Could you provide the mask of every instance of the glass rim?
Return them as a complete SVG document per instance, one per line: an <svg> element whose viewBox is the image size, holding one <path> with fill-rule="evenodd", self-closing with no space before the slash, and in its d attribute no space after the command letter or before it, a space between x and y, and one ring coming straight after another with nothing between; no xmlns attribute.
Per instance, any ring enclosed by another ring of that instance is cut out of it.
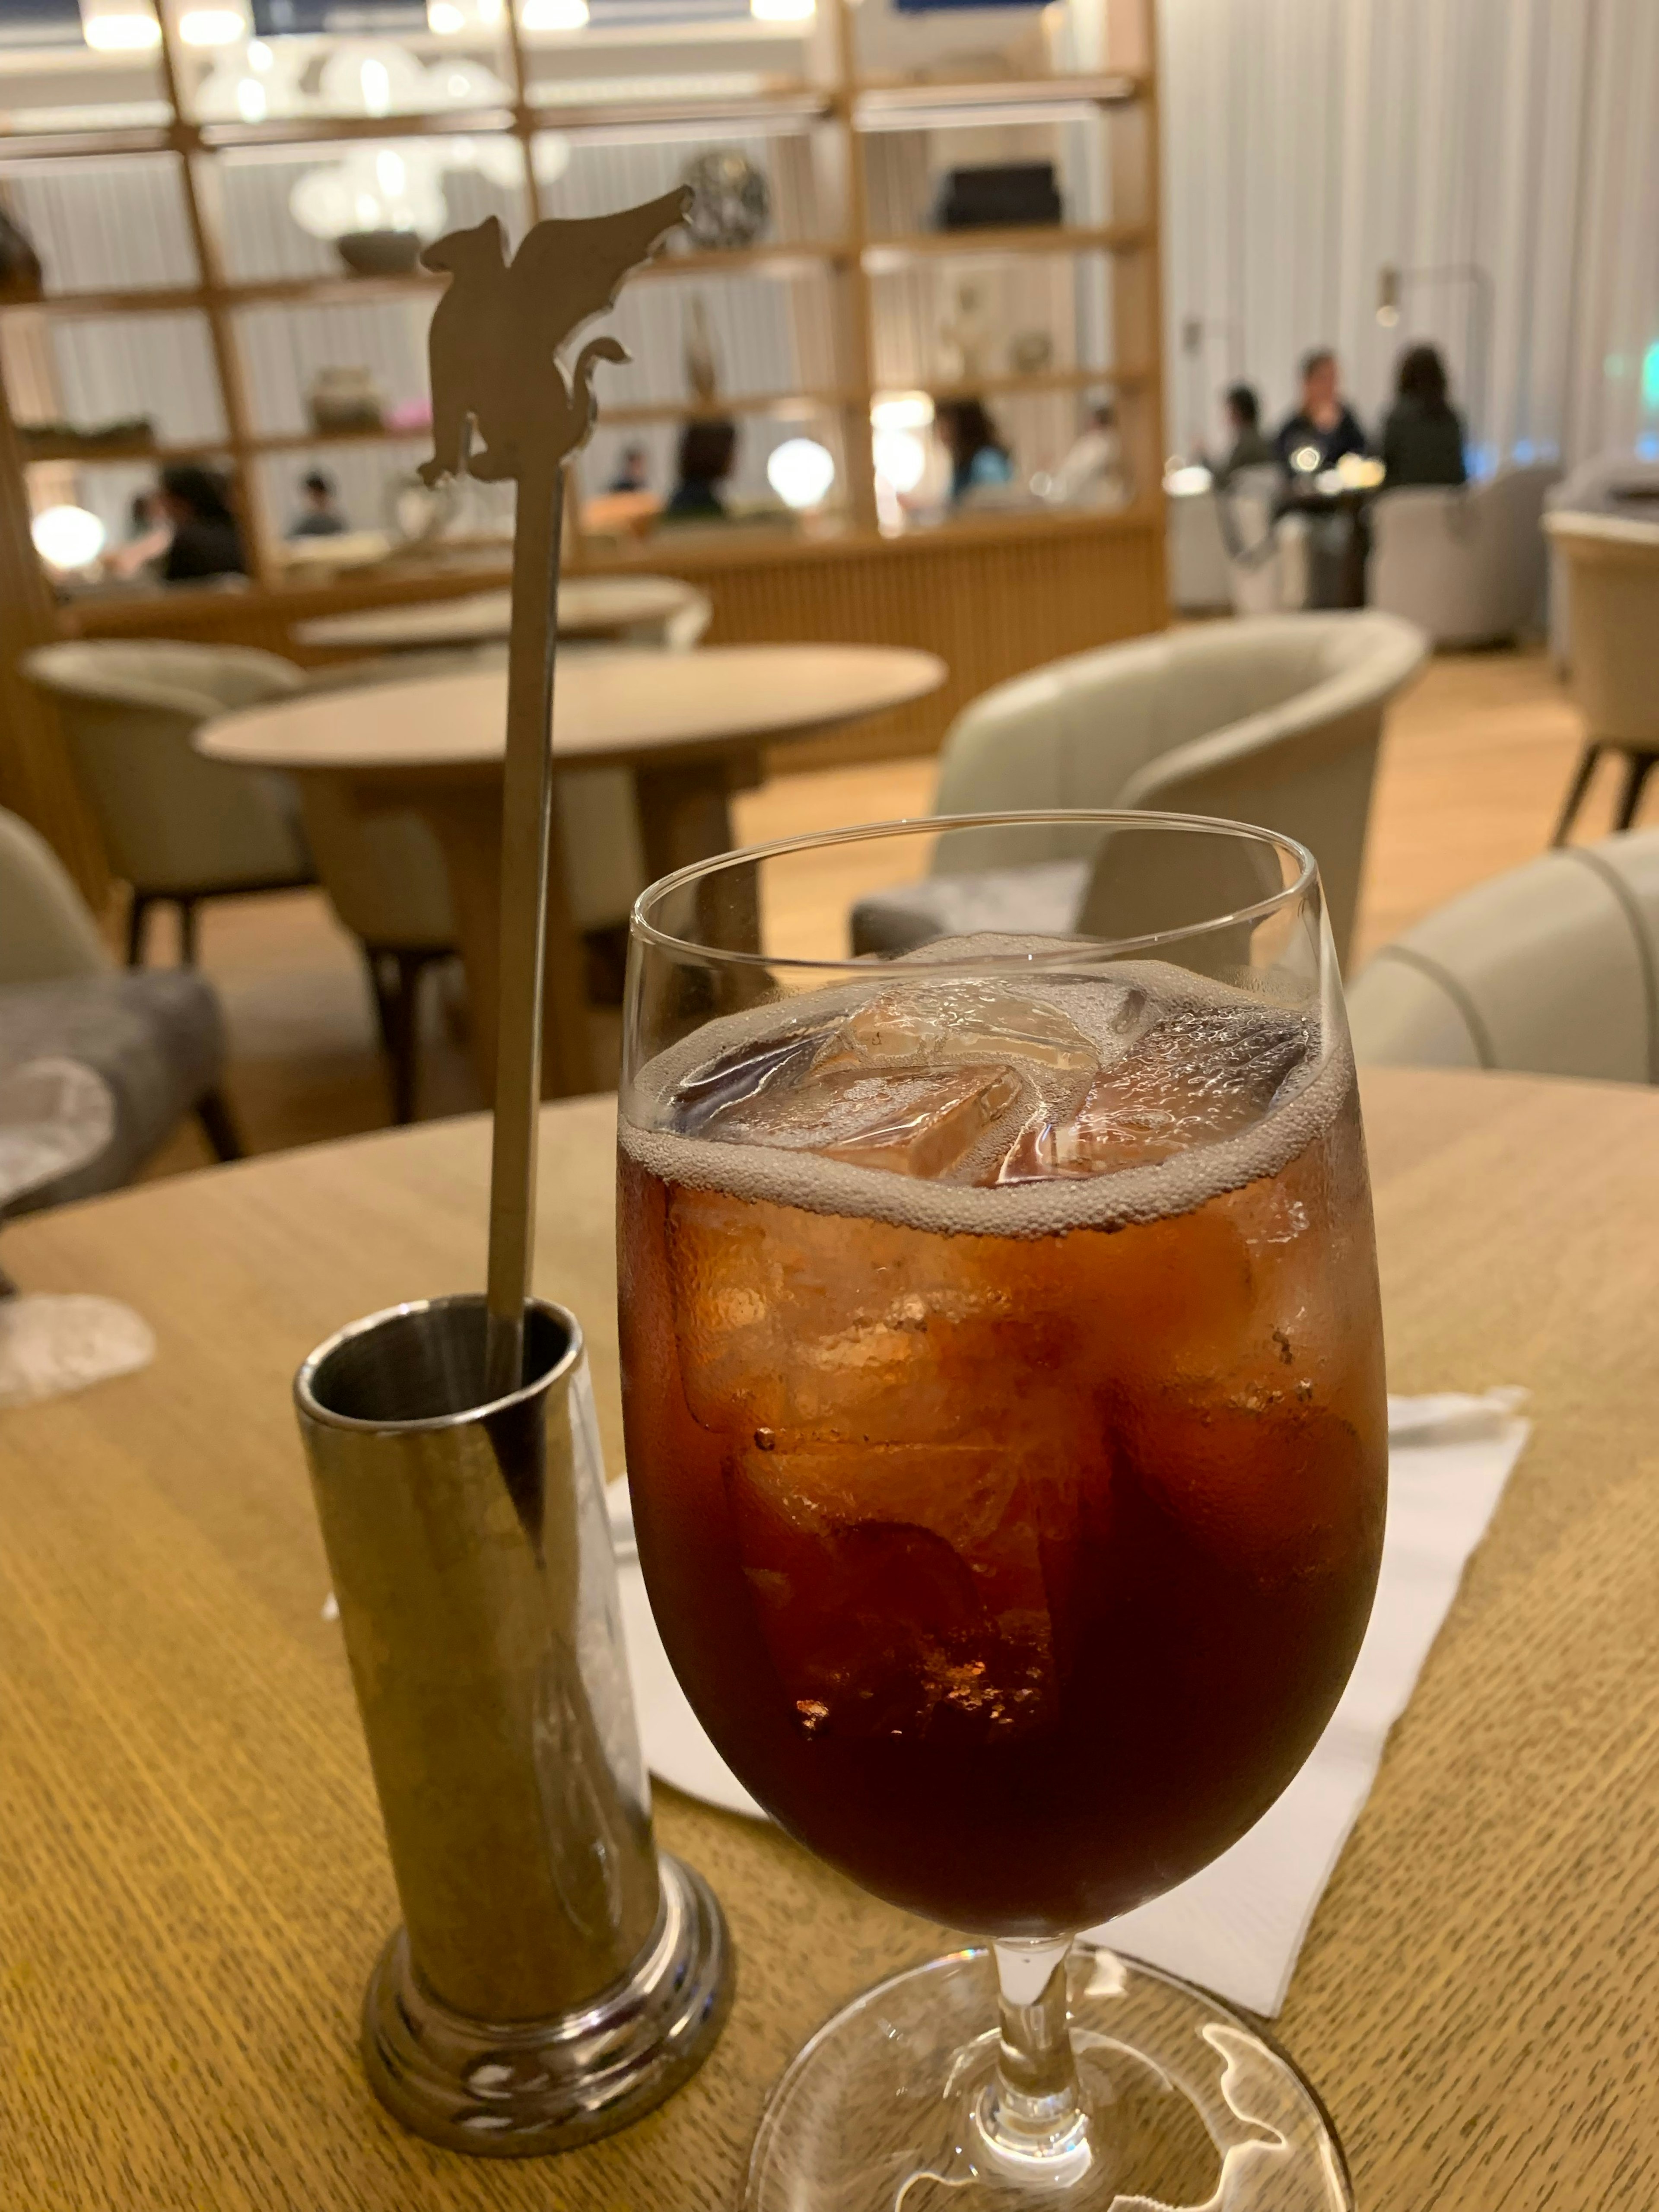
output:
<svg viewBox="0 0 1659 2212"><path fill-rule="evenodd" d="M665 931L647 918L647 905L736 865L764 861L799 853L903 836L1010 826L1133 827L1228 836L1274 848L1297 862L1296 879L1257 902L1181 927L1125 937L1085 940L1086 956L1075 945L1051 951L975 956L971 960L929 962L930 973L939 975L1002 968L1065 969L1183 942L1269 918L1304 898L1319 884L1317 864L1310 848L1285 833L1231 819L1150 810L1044 808L902 817L797 835L715 854L661 877L640 891L629 913L629 937L668 953L729 965L806 973L866 974L883 963L869 955L825 958L714 946Z"/></svg>

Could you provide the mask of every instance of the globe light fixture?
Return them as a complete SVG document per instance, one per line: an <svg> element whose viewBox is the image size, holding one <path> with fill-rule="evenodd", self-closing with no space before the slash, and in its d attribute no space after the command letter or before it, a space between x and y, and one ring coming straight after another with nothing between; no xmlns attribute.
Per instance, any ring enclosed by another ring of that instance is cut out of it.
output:
<svg viewBox="0 0 1659 2212"><path fill-rule="evenodd" d="M922 437L913 428L878 428L873 440L873 457L876 471L901 495L912 492L920 485L927 466L927 447Z"/></svg>
<svg viewBox="0 0 1659 2212"><path fill-rule="evenodd" d="M830 489L836 478L836 465L830 452L818 441L802 436L786 440L771 452L766 465L767 479L777 496L792 510L803 511L820 506Z"/></svg>
<svg viewBox="0 0 1659 2212"><path fill-rule="evenodd" d="M136 52L155 48L161 41L161 24L148 0L79 0L83 40L88 46L100 52Z"/></svg>
<svg viewBox="0 0 1659 2212"><path fill-rule="evenodd" d="M31 527L31 538L41 559L58 574L69 574L86 568L100 556L106 541L106 526L95 514L74 505L64 504L48 507L33 519Z"/></svg>

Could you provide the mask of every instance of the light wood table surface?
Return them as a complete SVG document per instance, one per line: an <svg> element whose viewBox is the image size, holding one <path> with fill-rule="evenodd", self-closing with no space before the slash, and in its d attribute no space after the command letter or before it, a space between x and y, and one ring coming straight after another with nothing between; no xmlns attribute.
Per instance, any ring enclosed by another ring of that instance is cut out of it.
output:
<svg viewBox="0 0 1659 2212"><path fill-rule="evenodd" d="M296 626L295 635L301 644L312 648L391 653L503 641L510 627L510 592L500 590L459 598L395 605L321 617ZM646 575L569 579L560 582L557 628L562 637L614 637L625 630L664 623L691 602L693 588L678 579Z"/></svg>
<svg viewBox="0 0 1659 2212"><path fill-rule="evenodd" d="M622 768L633 771L648 879L731 848L730 793L760 783L763 745L816 735L926 696L944 683L947 670L934 654L893 647L784 644L708 647L691 653L598 649L563 659L556 681L552 749L560 769ZM301 695L215 719L197 732L198 749L216 761L339 778L363 809L413 808L429 823L442 846L468 981L475 1065L487 1097L493 1096L495 1067L501 787L507 689L505 668L487 669ZM580 958L556 866L550 898L544 1090L552 1096L592 1089Z"/></svg>
<svg viewBox="0 0 1659 2212"><path fill-rule="evenodd" d="M471 1118L205 1172L23 1222L3 1236L3 1260L26 1288L104 1291L137 1304L156 1328L158 1360L143 1374L0 1420L0 2203L39 2212L723 2212L770 2081L822 2017L862 1985L937 1948L939 1932L863 1897L776 1832L658 1791L658 1833L716 1883L738 1945L738 1997L722 2043L691 2086L629 2134L552 2162L470 2162L404 2136L366 2091L354 2049L364 1978L397 1909L337 1629L319 1617L328 1581L287 1393L301 1356L340 1322L401 1298L482 1282L488 1124ZM1408 1391L1527 1384L1537 1430L1460 1594L1316 1917L1277 2030L1322 2089L1346 2138L1363 2212L1638 2212L1659 2203L1659 1472L1654 1320L1659 1297L1659 1095L1634 1088L1385 1071L1366 1082L1393 1387ZM609 1463L620 1466L608 1100L547 1109L538 1285L585 1318Z"/></svg>

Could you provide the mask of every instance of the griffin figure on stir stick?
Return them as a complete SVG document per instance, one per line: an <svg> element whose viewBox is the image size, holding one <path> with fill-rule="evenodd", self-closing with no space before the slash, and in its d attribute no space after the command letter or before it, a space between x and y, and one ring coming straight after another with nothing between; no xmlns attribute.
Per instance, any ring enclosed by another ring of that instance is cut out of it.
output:
<svg viewBox="0 0 1659 2212"><path fill-rule="evenodd" d="M629 359L617 339L602 336L582 347L569 374L557 356L580 325L613 305L623 281L689 213L692 194L684 186L643 205L595 219L543 221L532 227L509 262L498 217L440 238L422 253L423 265L451 278L432 318L429 337L434 454L419 472L429 487L463 472L483 482L516 481L506 757L503 787L499 1036L494 1118L487 1311L486 1386L492 1399L518 1389L522 1376L524 1312L530 1289L538 1112L542 1087L542 990L578 994L580 981L543 963L550 896L561 945L569 942L562 882L549 863L556 810L552 763L553 681L565 463L590 435L598 406L592 380L597 363ZM593 1087L580 1048L568 1053L562 1088Z"/></svg>
<svg viewBox="0 0 1659 2212"><path fill-rule="evenodd" d="M691 195L683 187L648 204L598 219L542 221L532 228L509 262L497 216L437 240L422 256L422 265L453 278L433 316L429 340L434 455L419 471L428 486L464 472L483 483L523 478L528 470L562 460L586 442L598 410L591 379L599 360L623 363L631 357L617 338L601 336L582 348L568 376L556 355L580 325L613 305L624 276L651 257L665 235L684 218Z"/></svg>

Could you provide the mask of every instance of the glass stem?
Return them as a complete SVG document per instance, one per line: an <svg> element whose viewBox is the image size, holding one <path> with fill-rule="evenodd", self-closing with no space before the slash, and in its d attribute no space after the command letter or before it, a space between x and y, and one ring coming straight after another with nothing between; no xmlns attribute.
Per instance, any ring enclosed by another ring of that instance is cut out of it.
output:
<svg viewBox="0 0 1659 2212"><path fill-rule="evenodd" d="M1066 1971L1071 1940L1062 1939L1000 1939L994 1945L1000 1996L1000 2035L996 2074L979 2100L976 2116L980 2136L993 2164L1005 2174L1066 2187L1080 2179L1093 2162L1069 2029Z"/></svg>

